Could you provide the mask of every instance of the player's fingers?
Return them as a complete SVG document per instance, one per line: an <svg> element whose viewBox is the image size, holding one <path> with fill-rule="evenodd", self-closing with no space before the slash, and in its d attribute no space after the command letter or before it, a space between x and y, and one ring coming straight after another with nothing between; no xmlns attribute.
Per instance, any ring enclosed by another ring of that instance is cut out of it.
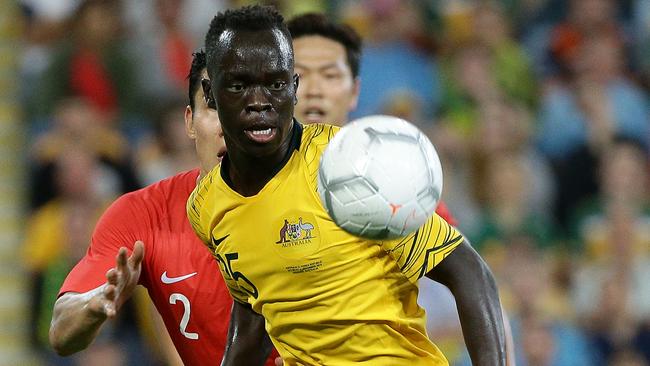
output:
<svg viewBox="0 0 650 366"><path fill-rule="evenodd" d="M275 365L276 366L283 366L283 361L281 357L276 357L274 361Z"/></svg>
<svg viewBox="0 0 650 366"><path fill-rule="evenodd" d="M115 268L111 268L106 274L107 282L112 285L117 285L118 283L118 272Z"/></svg>
<svg viewBox="0 0 650 366"><path fill-rule="evenodd" d="M117 279L118 283L123 285L127 283L130 277L130 273L129 269L127 265L127 250L125 247L121 247L116 258L117 266L117 271L118 277Z"/></svg>
<svg viewBox="0 0 650 366"><path fill-rule="evenodd" d="M111 302L115 300L116 294L116 287L113 285L109 285L105 286L103 293L105 299L111 301Z"/></svg>
<svg viewBox="0 0 650 366"><path fill-rule="evenodd" d="M123 247L121 247L118 252L116 259L117 268L121 270L123 270L126 265L127 261L127 249Z"/></svg>
<svg viewBox="0 0 650 366"><path fill-rule="evenodd" d="M106 285L103 292L104 294L104 301L102 301L103 312L107 317L111 318L115 316L117 311L116 306L116 300L119 295L119 292L117 287L113 285Z"/></svg>
<svg viewBox="0 0 650 366"><path fill-rule="evenodd" d="M134 245L134 248L132 253L128 260L130 265L135 268L136 267L141 263L144 257L144 245L142 241L136 241Z"/></svg>

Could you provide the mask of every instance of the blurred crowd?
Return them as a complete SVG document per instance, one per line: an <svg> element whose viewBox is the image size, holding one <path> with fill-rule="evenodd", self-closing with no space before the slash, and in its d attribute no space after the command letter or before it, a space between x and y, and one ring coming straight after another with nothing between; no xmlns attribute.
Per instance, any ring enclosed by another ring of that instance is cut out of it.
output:
<svg viewBox="0 0 650 366"><path fill-rule="evenodd" d="M644 0L392 0L324 1L270 0L288 17L307 11L321 11L353 26L365 40L360 70L361 94L353 117L380 113L400 116L420 126L434 143L442 160L445 177L443 198L459 222L458 226L487 260L498 279L502 301L512 324L517 365L544 366L589 365L650 366L650 56L650 1ZM96 219L116 196L195 166L194 147L184 132L183 113L188 102L186 78L193 51L200 47L211 18L219 10L253 2L231 0L22 0L24 43L21 59L21 97L29 140L29 193L23 252L32 285L32 343L50 364L99 364L91 358L100 356L101 364L161 364L149 337L145 300L131 304L133 311L124 313L89 350L76 358L62 360L47 351L47 334L53 304L63 279L87 248ZM440 311L429 312L429 334L455 365L469 364L453 304L436 304ZM434 295L443 289L425 286L423 291Z"/></svg>

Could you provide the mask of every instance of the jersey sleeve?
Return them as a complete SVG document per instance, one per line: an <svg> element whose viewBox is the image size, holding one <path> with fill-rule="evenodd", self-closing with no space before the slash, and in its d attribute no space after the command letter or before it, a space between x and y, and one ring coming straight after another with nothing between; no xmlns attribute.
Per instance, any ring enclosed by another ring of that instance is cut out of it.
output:
<svg viewBox="0 0 650 366"><path fill-rule="evenodd" d="M332 138L337 134L341 127L322 124L310 124L304 126L303 134L301 144L301 151L306 164L309 177L309 183L313 190L317 191L317 178L320 161L322 154Z"/></svg>
<svg viewBox="0 0 650 366"><path fill-rule="evenodd" d="M209 222L208 214L202 214L206 209L206 198L214 178L214 174L219 172L219 166L218 166L199 181L197 185L188 198L186 209L187 209L187 215L192 228L201 241L207 245L212 250L211 246Z"/></svg>
<svg viewBox="0 0 650 366"><path fill-rule="evenodd" d="M86 254L67 276L59 292L59 296L67 292L86 292L107 282L105 275L108 270L116 265L116 256L120 247L126 247L131 253L135 241L144 239L138 236L139 229L133 205L128 195L121 197L110 206L99 220L92 235L91 242Z"/></svg>
<svg viewBox="0 0 650 366"><path fill-rule="evenodd" d="M196 234L205 244L216 259L222 276L233 299L241 303L247 304L249 294L240 287L237 282L229 273L227 265L224 261L229 259L218 252L219 246L213 242L212 227L212 223L214 219L213 202L214 197L211 196L214 192L210 190L213 185L215 174L220 174L219 166L216 166L210 173L200 180L188 200L186 208L188 218L193 229Z"/></svg>
<svg viewBox="0 0 650 366"><path fill-rule="evenodd" d="M444 220L438 214L434 214L420 229L406 237L381 243L382 247L393 257L400 269L412 283L414 283L436 266L458 246L463 240L462 235L452 226Z"/></svg>
<svg viewBox="0 0 650 366"><path fill-rule="evenodd" d="M232 278L226 269L224 263L222 263L222 260L217 259L220 271L226 285L230 294L234 300L240 303L245 304L249 304L249 297L250 295L239 286L236 280Z"/></svg>

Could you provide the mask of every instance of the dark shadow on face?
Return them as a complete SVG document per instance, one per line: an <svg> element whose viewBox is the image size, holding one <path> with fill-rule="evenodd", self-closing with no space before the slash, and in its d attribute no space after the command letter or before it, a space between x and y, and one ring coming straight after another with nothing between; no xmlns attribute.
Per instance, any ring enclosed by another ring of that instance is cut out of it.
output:
<svg viewBox="0 0 650 366"><path fill-rule="evenodd" d="M280 161L288 149L291 131L297 81L293 72L293 55L291 43L279 29L254 31L238 31L226 30L221 38L218 55L208 67L212 85L211 90L214 96L222 125L229 155L244 155L254 158L267 158L271 161Z"/></svg>

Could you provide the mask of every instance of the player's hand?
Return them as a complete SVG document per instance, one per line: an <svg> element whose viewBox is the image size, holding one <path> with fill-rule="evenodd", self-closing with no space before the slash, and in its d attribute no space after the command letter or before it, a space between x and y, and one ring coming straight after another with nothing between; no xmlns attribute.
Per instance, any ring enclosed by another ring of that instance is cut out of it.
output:
<svg viewBox="0 0 650 366"><path fill-rule="evenodd" d="M106 276L107 280L106 284L98 289L100 293L89 300L88 304L90 311L110 318L114 317L121 306L129 299L138 283L141 271L141 264L144 257L144 243L138 240L134 245L132 254L127 258L127 249L123 247L119 249L116 259L116 266L107 271Z"/></svg>
<svg viewBox="0 0 650 366"><path fill-rule="evenodd" d="M283 366L283 361L281 357L276 357L274 361L275 365L276 366Z"/></svg>

